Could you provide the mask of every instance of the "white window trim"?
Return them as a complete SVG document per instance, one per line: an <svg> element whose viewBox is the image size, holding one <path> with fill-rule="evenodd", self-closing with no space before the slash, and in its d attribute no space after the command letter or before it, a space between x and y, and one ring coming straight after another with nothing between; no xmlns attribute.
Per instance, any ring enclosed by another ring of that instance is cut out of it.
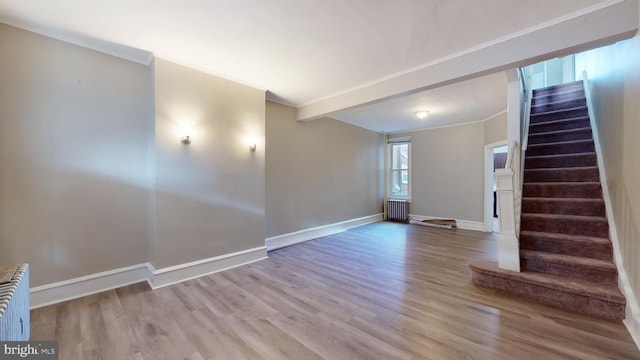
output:
<svg viewBox="0 0 640 360"><path fill-rule="evenodd" d="M387 199L392 199L405 200L410 202L412 198L412 166L413 158L412 154L411 137L404 137L400 138L396 138L388 139L386 145L387 161L385 165L385 170L387 178L385 193ZM408 187L406 196L402 195L392 194L390 190L392 182L392 174L393 172L391 168L392 160L392 145L403 144L408 144Z"/></svg>

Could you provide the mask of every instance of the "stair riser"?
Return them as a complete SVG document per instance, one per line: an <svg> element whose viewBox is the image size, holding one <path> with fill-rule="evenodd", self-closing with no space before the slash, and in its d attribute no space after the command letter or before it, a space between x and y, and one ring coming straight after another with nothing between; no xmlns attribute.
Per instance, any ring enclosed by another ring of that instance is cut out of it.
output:
<svg viewBox="0 0 640 360"><path fill-rule="evenodd" d="M524 171L524 182L528 183L535 182L599 182L599 172L597 168L573 168L571 169L533 169Z"/></svg>
<svg viewBox="0 0 640 360"><path fill-rule="evenodd" d="M532 93L532 97L538 97L555 94L568 92L573 91L584 90L584 85L580 80L575 82L565 84L561 84L541 89L535 89Z"/></svg>
<svg viewBox="0 0 640 360"><path fill-rule="evenodd" d="M553 144L529 145L525 153L530 156L544 155L565 154L577 153L594 152L595 150L594 142L590 139L585 141L579 142L555 143Z"/></svg>
<svg viewBox="0 0 640 360"><path fill-rule="evenodd" d="M567 141L582 140L593 140L591 129L588 128L571 131L559 133L541 134L529 134L528 141L529 146L530 145L552 143Z"/></svg>
<svg viewBox="0 0 640 360"><path fill-rule="evenodd" d="M523 196L528 197L540 197L563 198L602 198L602 193L601 186L598 184L578 184L574 183L562 184L548 184L526 183L523 186Z"/></svg>
<svg viewBox="0 0 640 360"><path fill-rule="evenodd" d="M610 284L617 281L617 271L613 270L609 271L575 264L564 264L542 261L539 259L533 259L521 258L521 271L530 271L566 277L567 278L582 280L587 280L594 283L603 284Z"/></svg>
<svg viewBox="0 0 640 360"><path fill-rule="evenodd" d="M588 118L574 118L570 119L561 119L553 121L547 122L534 123L530 124L529 134L535 134L558 131L579 129L586 128L590 126L590 122Z"/></svg>
<svg viewBox="0 0 640 360"><path fill-rule="evenodd" d="M533 96L531 104L534 106L537 106L547 104L567 101L576 99L585 98L584 90L582 89L581 90L559 93L555 93L550 95L534 97Z"/></svg>
<svg viewBox="0 0 640 360"><path fill-rule="evenodd" d="M570 292L533 284L521 282L516 279L512 279L499 276L493 276L486 274L480 274L474 271L472 273L472 281L475 285L489 288L501 291L559 308L578 312L606 319L615 320L620 320L624 318L625 314L625 305L611 301L604 300Z"/></svg>
<svg viewBox="0 0 640 360"><path fill-rule="evenodd" d="M546 112L555 111L580 107L586 106L586 100L583 96L583 98L571 99L558 102L547 103L537 104L531 104L533 105L531 109L531 114L536 114Z"/></svg>
<svg viewBox="0 0 640 360"><path fill-rule="evenodd" d="M530 124L534 124L543 122L554 121L564 119L580 118L584 117L588 117L588 111L586 107L579 108L569 109L564 110L546 113L539 113L530 115Z"/></svg>
<svg viewBox="0 0 640 360"><path fill-rule="evenodd" d="M574 215L585 216L591 216L606 217L604 201L583 202L561 201L550 201L550 199L536 201L532 200L523 200L522 207L522 213L555 214Z"/></svg>
<svg viewBox="0 0 640 360"><path fill-rule="evenodd" d="M564 234L580 235L607 238L609 237L609 229L606 219L602 219L602 221L594 221L570 219L552 218L545 218L530 216L527 214L522 214L521 219L521 231L527 231L546 232Z"/></svg>
<svg viewBox="0 0 640 360"><path fill-rule="evenodd" d="M535 157L525 156L525 169L555 168L563 168L584 167L597 166L597 159L595 153L591 153L587 154L581 154L553 157Z"/></svg>
<svg viewBox="0 0 640 360"><path fill-rule="evenodd" d="M553 238L546 238L542 236L528 236L520 235L520 249L539 251L565 255L576 256L608 261L613 261L613 255L611 245L607 245L591 242L577 242L568 240L564 241Z"/></svg>

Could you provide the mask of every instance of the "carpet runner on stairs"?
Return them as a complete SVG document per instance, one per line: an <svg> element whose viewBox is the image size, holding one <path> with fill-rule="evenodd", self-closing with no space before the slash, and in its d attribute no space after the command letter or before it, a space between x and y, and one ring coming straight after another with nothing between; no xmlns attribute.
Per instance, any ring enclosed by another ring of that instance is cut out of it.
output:
<svg viewBox="0 0 640 360"><path fill-rule="evenodd" d="M603 318L616 320L624 318L625 300L617 285L618 277L613 255L599 175L598 166L583 84L579 81L533 91L528 142L525 155L521 223L519 238L521 273L498 269L496 262L475 261L470 264L474 284L510 293L550 305L580 312Z"/></svg>

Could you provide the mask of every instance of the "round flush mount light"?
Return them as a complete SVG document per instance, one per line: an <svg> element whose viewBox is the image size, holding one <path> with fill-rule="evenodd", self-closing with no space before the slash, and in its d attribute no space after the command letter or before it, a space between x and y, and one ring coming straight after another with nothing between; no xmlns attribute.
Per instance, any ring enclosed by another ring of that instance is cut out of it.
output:
<svg viewBox="0 0 640 360"><path fill-rule="evenodd" d="M429 112L430 111L423 110L415 112L416 117L419 119L424 119L428 116Z"/></svg>

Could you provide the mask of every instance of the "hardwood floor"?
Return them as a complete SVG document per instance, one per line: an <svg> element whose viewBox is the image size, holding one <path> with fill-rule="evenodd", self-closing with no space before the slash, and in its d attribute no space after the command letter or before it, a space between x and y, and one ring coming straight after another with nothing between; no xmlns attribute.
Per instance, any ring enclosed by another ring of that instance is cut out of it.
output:
<svg viewBox="0 0 640 360"><path fill-rule="evenodd" d="M468 262L472 259L496 259L496 235L462 230L449 230L393 223L379 222L338 234L271 252L269 259L153 291L142 283L32 311L32 340L58 340L61 359L412 359L640 359L640 354L622 323L606 321L548 307L473 286L470 281Z"/></svg>

